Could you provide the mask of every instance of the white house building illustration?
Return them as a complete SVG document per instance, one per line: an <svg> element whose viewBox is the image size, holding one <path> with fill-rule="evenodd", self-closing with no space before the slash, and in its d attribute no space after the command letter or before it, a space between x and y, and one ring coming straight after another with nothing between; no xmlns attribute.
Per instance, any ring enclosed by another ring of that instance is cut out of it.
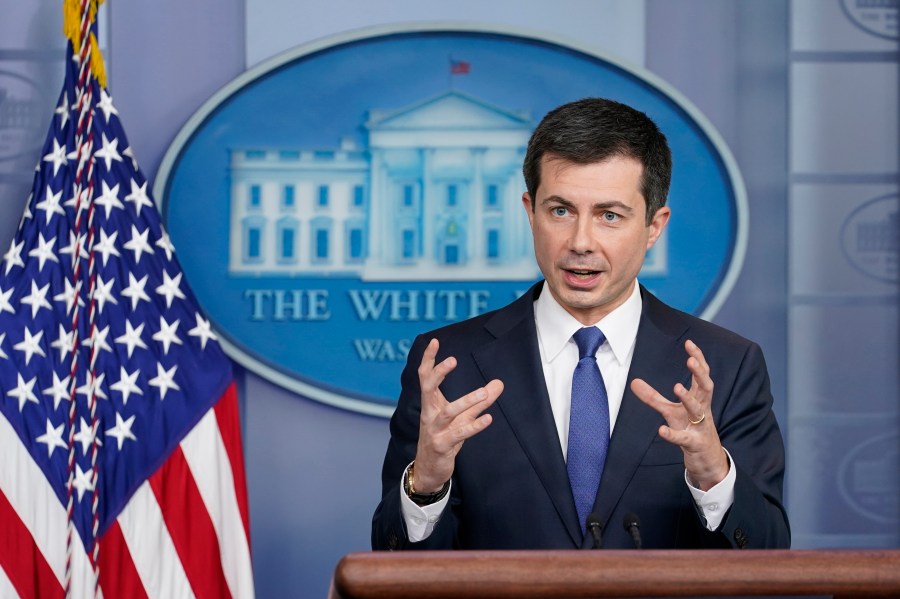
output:
<svg viewBox="0 0 900 599"><path fill-rule="evenodd" d="M370 110L366 120L367 148L346 137L337 148L308 150L267 148L231 149L231 204L229 272L264 276L347 276L369 281L396 280L533 280L540 274L533 257L529 224L520 202L524 188L521 166L533 124L529 113L502 109L460 92L455 90L395 111ZM663 256L648 256L648 266L666 263Z"/></svg>

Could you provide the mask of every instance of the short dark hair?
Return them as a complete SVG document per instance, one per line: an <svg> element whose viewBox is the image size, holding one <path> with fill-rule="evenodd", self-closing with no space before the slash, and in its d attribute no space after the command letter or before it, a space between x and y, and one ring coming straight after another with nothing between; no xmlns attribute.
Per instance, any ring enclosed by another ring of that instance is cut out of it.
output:
<svg viewBox="0 0 900 599"><path fill-rule="evenodd" d="M641 191L646 203L648 225L658 209L665 205L670 183L672 166L671 153L665 136L647 115L629 106L612 100L600 98L586 98L557 107L544 117L530 138L523 165L523 172L527 190L531 198L533 210L540 181L541 160L545 155L582 165L601 162L614 157L624 157L638 160L643 166Z"/></svg>

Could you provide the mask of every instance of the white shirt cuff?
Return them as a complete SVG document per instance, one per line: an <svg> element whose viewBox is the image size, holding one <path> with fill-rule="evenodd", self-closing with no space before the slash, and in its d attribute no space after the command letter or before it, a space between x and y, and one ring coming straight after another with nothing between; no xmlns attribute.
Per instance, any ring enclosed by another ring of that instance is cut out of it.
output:
<svg viewBox="0 0 900 599"><path fill-rule="evenodd" d="M736 471L733 460L727 450L725 450L729 463L729 471L723 480L705 492L694 486L690 481L685 470L685 481L696 504L703 514L706 520L706 528L711 531L717 530L721 524L724 517L734 502L734 488L736 480Z"/></svg>
<svg viewBox="0 0 900 599"><path fill-rule="evenodd" d="M426 506L419 506L410 499L406 493L404 487L407 468L400 480L400 503L401 513L407 530L408 540L412 542L418 542L427 539L432 533L449 501L450 488L441 500Z"/></svg>

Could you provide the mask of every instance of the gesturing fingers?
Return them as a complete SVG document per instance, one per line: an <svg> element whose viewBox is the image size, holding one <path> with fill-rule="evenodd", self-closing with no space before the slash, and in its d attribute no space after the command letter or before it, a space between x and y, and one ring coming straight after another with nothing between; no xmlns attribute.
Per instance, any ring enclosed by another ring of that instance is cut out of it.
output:
<svg viewBox="0 0 900 599"><path fill-rule="evenodd" d="M639 399L662 415L666 423L659 428L659 434L663 439L680 447L684 451L686 471L690 480L699 488L707 490L722 480L728 472L728 465L710 409L714 387L709 366L698 346L691 341L687 341L684 346L688 354L687 367L691 374L691 385L689 389L680 383L673 386L677 402L671 402L645 381L638 379L632 380L631 389Z"/></svg>
<svg viewBox="0 0 900 599"><path fill-rule="evenodd" d="M667 399L648 383L641 379L634 379L631 383L631 389L639 399L662 415L670 427L675 426L683 410L683 406Z"/></svg>
<svg viewBox="0 0 900 599"><path fill-rule="evenodd" d="M439 347L438 339L431 339L424 352L418 370L418 374L422 396L422 408L423 416L431 419L445 407L447 403L439 387L443 382L445 378L456 366L456 359L451 356L436 364L436 358Z"/></svg>
<svg viewBox="0 0 900 599"><path fill-rule="evenodd" d="M423 488L436 488L449 479L453 472L455 458L464 441L485 429L492 421L491 415L482 413L491 406L503 390L503 383L498 380L492 380L486 385L461 397L453 402L444 402L444 406L435 412L433 417L427 417L424 405L420 425L420 433L417 446L416 461L417 480L421 479L422 483L431 485Z"/></svg>
<svg viewBox="0 0 900 599"><path fill-rule="evenodd" d="M707 461L720 459L722 453L715 448L720 447L717 433L711 415L707 415L708 406L702 409L707 410L694 417L688 410L683 397L681 402L670 402L650 385L641 379L634 379L631 384L631 389L639 399L662 415L666 424L659 427L658 434L665 440L682 448L686 454L685 465L689 472L701 469L705 470ZM685 392L684 388L678 384L675 392Z"/></svg>
<svg viewBox="0 0 900 599"><path fill-rule="evenodd" d="M684 427L691 426L698 426L707 421L714 385L710 375L710 370L701 350L696 344L689 340L684 344L689 357L686 364L691 374L691 386L689 390L679 383L675 385L674 390L676 396L684 407L687 422L683 423Z"/></svg>
<svg viewBox="0 0 900 599"><path fill-rule="evenodd" d="M500 380L494 379L483 387L475 390L453 402L449 403L436 419L435 423L438 429L446 429L450 441L454 444L459 443L473 436L488 426L492 420L491 415L482 413L490 407L503 391L504 385Z"/></svg>

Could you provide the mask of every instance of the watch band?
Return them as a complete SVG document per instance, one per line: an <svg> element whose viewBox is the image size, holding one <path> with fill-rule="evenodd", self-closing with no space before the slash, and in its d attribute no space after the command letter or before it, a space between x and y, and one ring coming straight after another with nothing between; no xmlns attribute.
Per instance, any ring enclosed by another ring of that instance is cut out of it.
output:
<svg viewBox="0 0 900 599"><path fill-rule="evenodd" d="M438 491L429 493L417 493L415 490L414 461L406 469L403 482L404 491L410 500L420 507L435 503L443 499L449 490L450 484L449 479Z"/></svg>

